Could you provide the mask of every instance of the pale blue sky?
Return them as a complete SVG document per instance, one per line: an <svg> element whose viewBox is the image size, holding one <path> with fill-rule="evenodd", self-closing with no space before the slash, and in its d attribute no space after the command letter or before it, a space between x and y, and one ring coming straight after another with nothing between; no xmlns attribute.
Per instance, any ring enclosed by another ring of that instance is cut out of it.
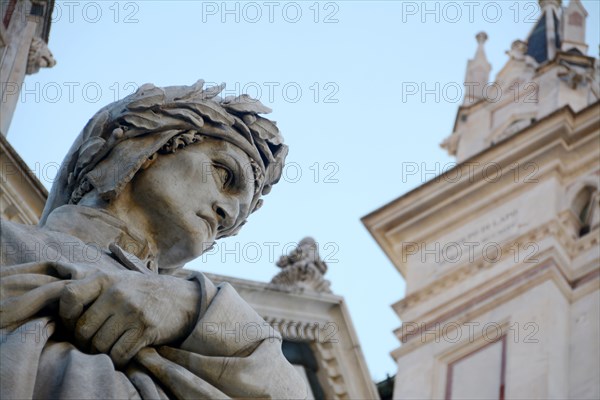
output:
<svg viewBox="0 0 600 400"><path fill-rule="evenodd" d="M452 159L438 146L451 130L460 98L453 89L463 81L467 59L473 56L476 47L475 34L483 29L490 36L485 49L493 68L492 78L507 60L506 52L514 39L525 39L537 17L537 1L463 2L281 2L227 3L228 14L222 2L164 1L58 3L50 36L50 47L58 63L54 68L29 76L7 137L47 188L71 143L89 118L102 106L132 92L136 86L149 82L159 85L193 84L199 78L228 85L227 94L248 93L275 110L272 114L291 149L282 182L265 199L265 206L251 218L241 234L217 245L218 252L189 264L195 269L267 282L278 270L273 263L288 245L308 235L315 237L330 268L327 274L334 292L345 297L372 376L378 381L397 369L388 353L400 344L391 332L401 324L389 306L404 295L404 281L359 221L361 217L431 178L432 174L403 176L407 163L416 163L439 173ZM599 2L587 1L587 36L591 54L598 57ZM426 96L403 96L402 90L413 83L434 91Z"/></svg>

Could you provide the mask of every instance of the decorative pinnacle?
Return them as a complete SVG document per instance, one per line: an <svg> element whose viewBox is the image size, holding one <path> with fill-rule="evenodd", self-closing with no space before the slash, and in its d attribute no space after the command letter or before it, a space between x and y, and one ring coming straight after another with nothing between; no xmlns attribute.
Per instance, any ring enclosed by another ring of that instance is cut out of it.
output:
<svg viewBox="0 0 600 400"><path fill-rule="evenodd" d="M488 35L484 31L480 32L476 35L476 39L479 45L483 45L487 40L488 39Z"/></svg>

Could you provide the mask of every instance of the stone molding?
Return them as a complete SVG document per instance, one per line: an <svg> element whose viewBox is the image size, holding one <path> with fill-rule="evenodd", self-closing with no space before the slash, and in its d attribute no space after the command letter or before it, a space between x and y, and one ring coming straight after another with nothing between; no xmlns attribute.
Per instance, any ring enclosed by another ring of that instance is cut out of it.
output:
<svg viewBox="0 0 600 400"><path fill-rule="evenodd" d="M21 222L25 224L37 224L47 198L48 192L39 180L6 139L0 134L0 159L3 163L0 178L0 212L2 217L7 219Z"/></svg>
<svg viewBox="0 0 600 400"><path fill-rule="evenodd" d="M452 318L452 322L460 325L496 308L501 304L511 300L523 293L549 280L553 282L564 296L571 302L581 297L578 291L580 290L585 294L595 291L600 290L600 269L596 269L575 280L569 280L556 260L551 257L546 258L543 262L528 270L510 278L457 306L433 320L427 321L418 321L424 323L416 331L412 331L410 335L403 334L402 328L398 328L394 332L403 345L390 353L395 360L436 339L421 336L421 340L412 340L410 337L414 337L424 330L429 330L437 324L441 324ZM476 303L478 307L473 307Z"/></svg>
<svg viewBox="0 0 600 400"><path fill-rule="evenodd" d="M269 325L278 330L285 340L306 342L312 347L319 364L318 377L326 392L326 397L334 399L368 398L375 398L377 392L366 367L360 346L343 298L335 294L310 290L298 291L277 290L271 283L254 281L207 273L207 277L216 284L223 282L229 282ZM302 303L303 307L295 307Z"/></svg>
<svg viewBox="0 0 600 400"><path fill-rule="evenodd" d="M350 398L348 393L347 386L345 382L343 374L340 370L339 357L336 353L338 353L332 343L322 343L316 342L315 344L320 355L326 375L328 384L333 390L333 399L348 399Z"/></svg>
<svg viewBox="0 0 600 400"><path fill-rule="evenodd" d="M563 248L567 250L569 257L573 257L580 252L584 251L599 243L600 230L593 231L581 238L575 238L568 231L570 223L564 222L569 216L570 210L566 210L559 214L559 218L551 221L532 230L512 240L506 242L502 248L503 260L511 255L509 251L505 251L515 242L519 243L528 242L538 242L547 237L553 237L557 239ZM500 263L502 259L494 262L487 261L480 257L474 262L458 268L446 274L439 277L436 281L421 289L407 296L392 306L396 313L400 314L409 308L428 300L455 285L464 281L469 276L481 270L489 268L496 264Z"/></svg>
<svg viewBox="0 0 600 400"><path fill-rule="evenodd" d="M486 183L482 177L481 166L492 161L506 171L512 164L538 160L536 156L542 148L547 149L550 145L567 152L574 147L597 137L597 115L595 111L600 103L598 102L576 113L568 106L559 109L525 129L485 150L448 171L363 217L362 221L373 237L402 275L406 278L406 266L401 261L394 246L395 241L390 237L399 231L406 232L409 227L415 226L427 216L432 215L465 195L479 192ZM540 173L536 177L540 180L549 174L557 174L560 180L565 179L570 173L559 159L556 163L540 166ZM472 181L465 173L460 181L444 179L445 176L452 176L456 173L455 169L463 167L469 163L479 163L479 167L474 168L473 174L477 179ZM507 146L511 147L513 151L507 151Z"/></svg>
<svg viewBox="0 0 600 400"><path fill-rule="evenodd" d="M331 322L326 322L313 320L313 321L297 319L292 320L287 318L276 317L262 314L262 316L265 321L280 333L284 339L292 341L300 341L315 342L319 343L328 341L328 327Z"/></svg>
<svg viewBox="0 0 600 400"><path fill-rule="evenodd" d="M334 323L314 320L310 321L306 319L302 320L299 319L291 320L287 318L275 317L263 314L262 317L275 329L280 332L285 340L307 342L315 347L317 351L317 357L321 360L320 365L326 373L323 375L326 377L328 386L333 392L333 399L349 399L347 386L343 371L339 362L343 358L338 347L339 339L332 340L331 333L328 328Z"/></svg>

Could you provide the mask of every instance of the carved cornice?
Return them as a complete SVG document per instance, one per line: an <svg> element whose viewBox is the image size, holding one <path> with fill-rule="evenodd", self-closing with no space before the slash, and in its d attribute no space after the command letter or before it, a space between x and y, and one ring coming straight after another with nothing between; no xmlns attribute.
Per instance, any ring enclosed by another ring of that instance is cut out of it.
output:
<svg viewBox="0 0 600 400"><path fill-rule="evenodd" d="M318 342L330 340L330 333L334 331L328 329L334 324L332 322L328 322L301 320L297 319L293 320L285 318L262 315L263 319L275 329L280 332L283 338L287 340L295 341Z"/></svg>
<svg viewBox="0 0 600 400"><path fill-rule="evenodd" d="M479 271L490 268L513 255L510 249L515 243L539 243L543 238L554 237L567 252L568 256L572 258L578 254L598 245L600 231L597 229L580 238L573 232L569 214L571 210L566 210L558 214L558 218L529 231L518 237L508 241L502 246L502 257L497 260L485 260L482 256L472 263L459 267L448 273L441 276L435 281L423 288L407 296L392 306L398 314L423 302L458 284L464 282L467 277L473 275Z"/></svg>
<svg viewBox="0 0 600 400"><path fill-rule="evenodd" d="M327 293L318 293L311 290L300 293L290 293L274 289L271 284L228 277L214 274L206 273L207 277L216 283L228 282L234 286L242 296L247 292L267 294L267 300L260 300L253 294L251 304L266 322L280 333L285 340L308 343L314 348L325 383L329 389L330 397L334 399L350 399L346 375L342 363L354 359L350 352L343 347L340 338L347 328L344 321L340 322L333 317L333 311L342 305L342 297ZM312 311L309 315L305 310L296 312L287 310L284 305L279 303L281 299L291 297L294 301L317 302L323 305L319 312Z"/></svg>
<svg viewBox="0 0 600 400"><path fill-rule="evenodd" d="M307 342L316 347L318 357L320 360L320 366L325 372L328 387L332 390L334 399L348 399L348 390L339 361L342 358L339 353L339 339L337 335L339 328L336 323L330 321L328 322L301 320L291 320L287 318L277 317L262 315L263 319L279 332L285 340Z"/></svg>
<svg viewBox="0 0 600 400"><path fill-rule="evenodd" d="M402 258L394 247L397 237L392 235L399 231L404 232L417 226L423 227L422 221L434 215L439 215L441 210L449 206L458 199L464 199L468 195L472 195L480 188L489 184L481 176L481 170L474 169L475 180L470 179L470 174L462 174L462 179L457 182L454 176L466 165L472 164L482 166L491 161L507 172L514 163L532 162L547 163L547 159L539 159L540 148L546 149L552 146L567 152L574 147L597 138L597 129L598 119L596 110L600 103L597 102L575 113L568 105L556 110L518 133L475 155L440 175L363 217L362 222L401 274L406 278L406 265L402 262ZM555 173L555 170L545 170L544 175L537 175L539 180L549 173ZM590 153L595 147L587 146ZM573 161L578 162L576 157Z"/></svg>
<svg viewBox="0 0 600 400"><path fill-rule="evenodd" d="M506 280L490 289L447 311L428 321L419 321L416 329L406 329L400 328L394 331L403 345L392 352L392 357L396 359L436 339L445 334L445 328L439 332L438 336L423 334L425 332L432 332L441 325L452 326L461 325L469 321L474 321L479 316L494 309L499 305L514 298L532 288L549 280L553 281L570 302L581 297L573 290L581 288L584 293L600 290L600 271L598 267L575 280L569 280L565 275L558 264L550 257L543 262ZM418 336L422 340L414 340Z"/></svg>
<svg viewBox="0 0 600 400"><path fill-rule="evenodd" d="M347 388L343 375L341 371L333 344L329 342L323 343L318 343L317 341L316 345L323 363L324 370L326 371L327 383L332 388L333 394L333 399L349 399Z"/></svg>

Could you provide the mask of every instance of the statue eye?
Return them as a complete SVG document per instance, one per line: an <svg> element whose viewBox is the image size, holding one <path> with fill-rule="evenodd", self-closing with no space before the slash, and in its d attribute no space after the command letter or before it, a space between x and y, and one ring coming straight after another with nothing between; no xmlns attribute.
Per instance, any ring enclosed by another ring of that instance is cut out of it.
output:
<svg viewBox="0 0 600 400"><path fill-rule="evenodd" d="M229 187L232 183L233 178L233 174L230 169L222 165L218 164L214 164L214 169L216 173L217 177L218 176L223 188L225 188Z"/></svg>

